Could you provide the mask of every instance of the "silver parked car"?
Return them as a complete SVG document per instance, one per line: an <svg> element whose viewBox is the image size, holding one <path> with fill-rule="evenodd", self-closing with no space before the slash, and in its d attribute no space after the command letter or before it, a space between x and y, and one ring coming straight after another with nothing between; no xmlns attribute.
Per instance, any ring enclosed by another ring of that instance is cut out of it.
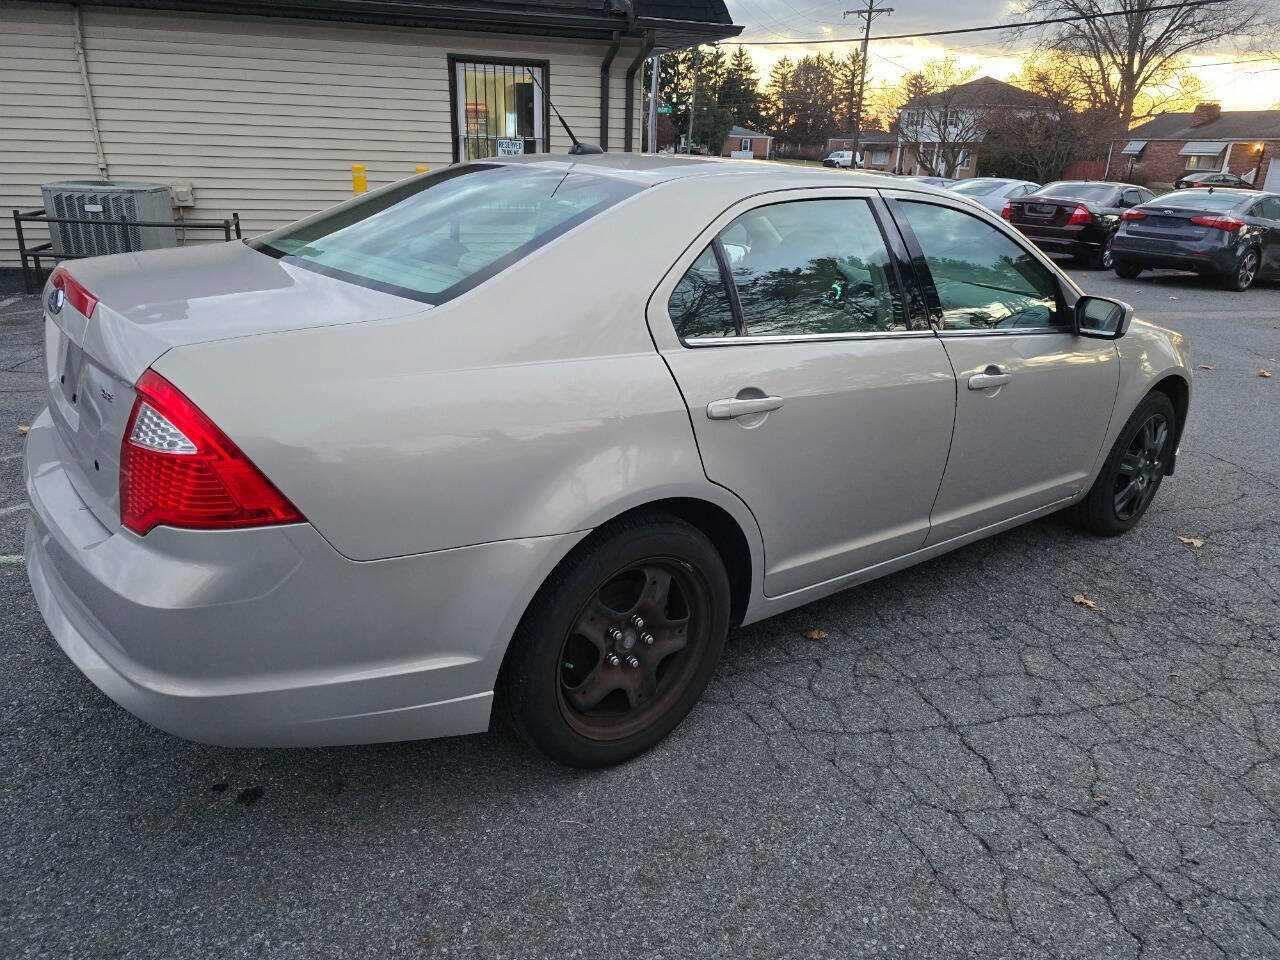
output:
<svg viewBox="0 0 1280 960"><path fill-rule="evenodd" d="M606 155L584 159L541 156L466 164L401 182L249 242L116 256L60 266L45 291L48 405L27 436L27 566L35 597L58 644L99 688L141 718L185 738L230 745L312 745L394 740L485 731L496 695L520 733L552 758L584 767L615 763L650 747L682 720L709 681L730 625L754 622L1065 507L1096 534L1118 535L1138 522L1174 461L1189 402L1188 354L1180 336L1132 319L1125 304L1088 296L1002 220L946 192L890 179L727 161Z"/></svg>
<svg viewBox="0 0 1280 960"><path fill-rule="evenodd" d="M997 214L1001 213L1007 201L1023 197L1039 189L1040 184L1029 181L990 177L978 177L955 181L945 188L952 192L964 196Z"/></svg>

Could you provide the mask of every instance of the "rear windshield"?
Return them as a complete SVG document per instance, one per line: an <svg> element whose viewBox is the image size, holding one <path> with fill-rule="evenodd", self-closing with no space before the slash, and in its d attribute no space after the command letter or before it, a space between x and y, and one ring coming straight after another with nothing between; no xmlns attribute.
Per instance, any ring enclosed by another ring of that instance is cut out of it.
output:
<svg viewBox="0 0 1280 960"><path fill-rule="evenodd" d="M986 195L1005 185L1005 181L989 179L971 179L953 185L948 188L955 193L967 195Z"/></svg>
<svg viewBox="0 0 1280 960"><path fill-rule="evenodd" d="M359 284L431 303L442 303L488 279L551 240L641 189L638 185L582 172L525 165L470 164L391 186L250 241L255 249L307 268Z"/></svg>
<svg viewBox="0 0 1280 960"><path fill-rule="evenodd" d="M1073 182L1059 182L1035 191L1035 196L1051 198L1103 201L1110 199L1116 192L1116 187L1102 183Z"/></svg>
<svg viewBox="0 0 1280 960"><path fill-rule="evenodd" d="M1238 192L1210 191L1206 189L1192 189L1177 191L1165 194L1144 205L1169 209L1190 209L1214 212L1223 212L1233 209L1245 199L1256 195L1252 194L1244 195Z"/></svg>

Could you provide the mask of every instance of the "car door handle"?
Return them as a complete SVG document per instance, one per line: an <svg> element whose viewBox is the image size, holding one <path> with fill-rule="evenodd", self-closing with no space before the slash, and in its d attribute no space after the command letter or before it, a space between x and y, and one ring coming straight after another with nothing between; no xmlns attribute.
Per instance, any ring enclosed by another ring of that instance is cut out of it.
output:
<svg viewBox="0 0 1280 960"><path fill-rule="evenodd" d="M1011 381L1012 376L1001 369L998 365L991 364L986 367L984 372L970 376L967 382L968 389L977 391L1004 385Z"/></svg>
<svg viewBox="0 0 1280 960"><path fill-rule="evenodd" d="M758 398L729 398L709 402L706 411L708 418L714 420L725 420L755 414L767 413L781 408L784 404L784 399L777 396L766 396Z"/></svg>

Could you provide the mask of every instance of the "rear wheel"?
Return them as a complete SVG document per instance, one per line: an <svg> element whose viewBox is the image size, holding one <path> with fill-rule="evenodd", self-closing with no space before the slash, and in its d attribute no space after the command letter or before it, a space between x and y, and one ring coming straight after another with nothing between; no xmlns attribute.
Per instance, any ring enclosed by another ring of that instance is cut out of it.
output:
<svg viewBox="0 0 1280 960"><path fill-rule="evenodd" d="M1172 403L1164 393L1152 393L1145 398L1123 427L1094 484L1084 499L1073 508L1076 521L1083 527L1100 536L1116 536L1129 530L1139 521L1154 498L1162 480L1173 452L1176 418Z"/></svg>
<svg viewBox="0 0 1280 960"><path fill-rule="evenodd" d="M1247 290L1253 283L1257 276L1259 264L1259 255L1256 248L1249 248L1241 255L1232 271L1221 278L1223 285L1228 289L1239 291Z"/></svg>
<svg viewBox="0 0 1280 960"><path fill-rule="evenodd" d="M1139 264L1128 262L1118 261L1114 263L1113 269L1117 276L1124 279L1136 279L1143 271L1143 267Z"/></svg>
<svg viewBox="0 0 1280 960"><path fill-rule="evenodd" d="M1090 259L1090 265L1096 269L1108 270L1113 268L1114 261L1112 249L1112 238L1108 237L1101 249L1093 254Z"/></svg>
<svg viewBox="0 0 1280 960"><path fill-rule="evenodd" d="M693 526L666 514L649 514L602 528L560 566L538 595L517 632L507 664L505 692L511 718L520 735L543 753L561 763L582 768L602 767L625 761L647 750L672 731L697 701L716 667L728 628L730 590L724 565L711 542Z"/></svg>

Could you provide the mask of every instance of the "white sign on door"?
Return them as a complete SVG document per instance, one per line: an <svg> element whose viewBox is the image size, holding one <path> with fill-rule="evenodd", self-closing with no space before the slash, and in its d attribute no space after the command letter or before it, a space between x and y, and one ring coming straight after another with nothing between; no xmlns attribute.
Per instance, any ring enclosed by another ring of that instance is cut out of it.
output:
<svg viewBox="0 0 1280 960"><path fill-rule="evenodd" d="M519 156L524 154L524 139L503 139L501 138L496 140L497 156Z"/></svg>

